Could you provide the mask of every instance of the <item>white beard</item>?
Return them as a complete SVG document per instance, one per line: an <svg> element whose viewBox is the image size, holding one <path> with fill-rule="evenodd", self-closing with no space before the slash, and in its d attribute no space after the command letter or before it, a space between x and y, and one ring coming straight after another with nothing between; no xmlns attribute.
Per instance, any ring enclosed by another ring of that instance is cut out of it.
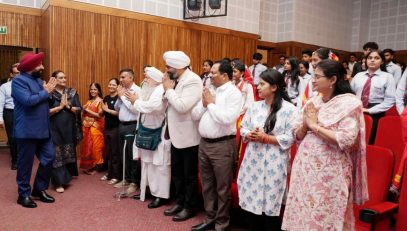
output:
<svg viewBox="0 0 407 231"><path fill-rule="evenodd" d="M143 101L147 101L149 99L155 88L156 87L152 87L147 83L145 82L142 87L141 90L141 98Z"/></svg>

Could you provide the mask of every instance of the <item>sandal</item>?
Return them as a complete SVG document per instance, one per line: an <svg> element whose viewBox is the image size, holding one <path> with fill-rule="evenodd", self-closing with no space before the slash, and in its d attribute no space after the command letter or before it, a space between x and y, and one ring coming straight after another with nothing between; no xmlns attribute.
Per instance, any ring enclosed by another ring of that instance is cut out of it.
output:
<svg viewBox="0 0 407 231"><path fill-rule="evenodd" d="M107 175L105 175L100 178L101 181L105 181L108 180L108 179Z"/></svg>
<svg viewBox="0 0 407 231"><path fill-rule="evenodd" d="M61 193L65 192L64 191L64 189L61 185L60 187L56 188L56 192Z"/></svg>
<svg viewBox="0 0 407 231"><path fill-rule="evenodd" d="M108 182L109 185L116 184L118 181L119 180L114 178L112 179Z"/></svg>

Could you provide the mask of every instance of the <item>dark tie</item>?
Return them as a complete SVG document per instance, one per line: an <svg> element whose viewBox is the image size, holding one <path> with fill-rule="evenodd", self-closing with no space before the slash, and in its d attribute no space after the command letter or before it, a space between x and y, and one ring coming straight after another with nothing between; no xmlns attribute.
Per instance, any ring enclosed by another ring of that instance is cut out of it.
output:
<svg viewBox="0 0 407 231"><path fill-rule="evenodd" d="M257 64L254 64L252 72L252 76L254 79L255 75L255 69Z"/></svg>
<svg viewBox="0 0 407 231"><path fill-rule="evenodd" d="M204 75L203 86L205 87L206 86L206 82L208 78L208 75Z"/></svg>
<svg viewBox="0 0 407 231"><path fill-rule="evenodd" d="M361 98L363 105L364 108L367 108L368 106L370 92L371 84L371 79L374 75L375 74L369 75L371 74L368 74L368 78L363 88Z"/></svg>

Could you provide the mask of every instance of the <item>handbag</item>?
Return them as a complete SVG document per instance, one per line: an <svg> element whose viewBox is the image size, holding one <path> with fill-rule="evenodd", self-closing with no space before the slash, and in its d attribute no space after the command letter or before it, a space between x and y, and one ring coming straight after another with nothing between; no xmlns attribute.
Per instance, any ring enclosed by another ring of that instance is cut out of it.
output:
<svg viewBox="0 0 407 231"><path fill-rule="evenodd" d="M164 119L160 127L152 129L153 128L148 128L144 126L143 125L140 120L138 129L137 129L135 141L137 147L142 149L149 150L153 151L157 149L158 146L161 141L161 137L162 129L165 123L165 119Z"/></svg>

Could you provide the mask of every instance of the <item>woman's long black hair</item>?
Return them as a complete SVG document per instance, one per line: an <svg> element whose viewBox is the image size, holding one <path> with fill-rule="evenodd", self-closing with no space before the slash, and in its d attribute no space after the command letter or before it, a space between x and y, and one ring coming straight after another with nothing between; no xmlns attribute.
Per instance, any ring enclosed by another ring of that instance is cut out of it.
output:
<svg viewBox="0 0 407 231"><path fill-rule="evenodd" d="M283 75L276 70L272 69L269 69L261 73L260 78L272 86L274 85L278 88L277 89L275 93L272 105L270 109L270 113L267 118L265 122L264 129L265 133L270 134L272 131L274 129L277 117L277 113L280 109L282 106L283 100L290 102L290 99L286 91L286 86Z"/></svg>
<svg viewBox="0 0 407 231"><path fill-rule="evenodd" d="M297 57L293 56L288 58L287 59L291 66L291 86L298 86L299 82L299 61ZM286 72L285 70L283 73L283 76L285 76Z"/></svg>

